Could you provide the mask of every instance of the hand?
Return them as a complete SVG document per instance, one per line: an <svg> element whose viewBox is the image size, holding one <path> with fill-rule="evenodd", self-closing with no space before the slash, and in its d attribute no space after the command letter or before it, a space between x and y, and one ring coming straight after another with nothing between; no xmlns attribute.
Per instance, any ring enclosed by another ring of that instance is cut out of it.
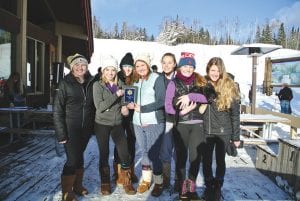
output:
<svg viewBox="0 0 300 201"><path fill-rule="evenodd" d="M128 116L129 115L129 111L127 107L126 106L122 106L121 109L121 114L124 116Z"/></svg>
<svg viewBox="0 0 300 201"><path fill-rule="evenodd" d="M190 104L190 100L188 96L189 95L184 95L180 97L179 97L177 102L176 105L179 105L180 104L179 110L180 109L181 110L188 106Z"/></svg>
<svg viewBox="0 0 300 201"><path fill-rule="evenodd" d="M135 105L134 109L136 112L140 112L140 105L136 104Z"/></svg>
<svg viewBox="0 0 300 201"><path fill-rule="evenodd" d="M128 103L126 107L129 109L134 109L135 107L134 103L130 102L132 103Z"/></svg>
<svg viewBox="0 0 300 201"><path fill-rule="evenodd" d="M182 110L180 112L181 115L184 115L188 113L196 108L197 104L196 102L192 102Z"/></svg>
<svg viewBox="0 0 300 201"><path fill-rule="evenodd" d="M233 144L236 146L234 147L239 147L241 142L239 141L233 141Z"/></svg>
<svg viewBox="0 0 300 201"><path fill-rule="evenodd" d="M120 89L116 91L116 95L119 97L123 96L124 94L124 90Z"/></svg>

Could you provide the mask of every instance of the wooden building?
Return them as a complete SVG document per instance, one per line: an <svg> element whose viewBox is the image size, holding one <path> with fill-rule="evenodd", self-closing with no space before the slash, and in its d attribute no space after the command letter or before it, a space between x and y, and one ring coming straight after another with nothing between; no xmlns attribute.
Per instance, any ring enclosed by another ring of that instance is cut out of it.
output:
<svg viewBox="0 0 300 201"><path fill-rule="evenodd" d="M7 79L11 72L19 72L26 86L27 94L27 104L30 106L44 106L52 102L52 87L56 79L57 71L56 65L64 66L67 56L75 53L79 53L85 56L90 61L94 49L93 44L93 40L91 16L91 4L90 0L65 0L61 1L53 0L0 0L0 77Z"/></svg>

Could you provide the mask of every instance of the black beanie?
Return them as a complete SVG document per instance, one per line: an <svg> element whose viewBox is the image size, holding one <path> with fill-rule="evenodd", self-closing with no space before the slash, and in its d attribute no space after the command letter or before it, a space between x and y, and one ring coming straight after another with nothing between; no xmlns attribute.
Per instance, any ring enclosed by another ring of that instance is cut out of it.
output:
<svg viewBox="0 0 300 201"><path fill-rule="evenodd" d="M126 54L122 59L120 63L120 69L122 69L123 65L129 65L133 67L134 63L133 65L134 62L132 54L129 52L127 53Z"/></svg>

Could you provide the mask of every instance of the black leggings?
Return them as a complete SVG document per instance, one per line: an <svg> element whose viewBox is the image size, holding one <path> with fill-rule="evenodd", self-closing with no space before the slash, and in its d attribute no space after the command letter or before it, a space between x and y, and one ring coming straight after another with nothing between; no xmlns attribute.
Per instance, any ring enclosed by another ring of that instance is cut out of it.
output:
<svg viewBox="0 0 300 201"><path fill-rule="evenodd" d="M78 169L83 168L84 162L84 152L91 136L91 131L90 131L83 129L78 130L80 131L77 130L73 132L69 132L69 137L68 141L64 145L65 150L66 154L66 159L67 159L63 169L63 175L71 175L75 174L76 169Z"/></svg>
<svg viewBox="0 0 300 201"><path fill-rule="evenodd" d="M131 165L134 164L135 155L136 147L135 149L136 139L134 131L133 125L129 118L124 118L124 119L122 123L123 128L125 129L127 141L129 154L130 154L131 159L130 163ZM117 164L121 163L116 146L114 149L114 162L119 163Z"/></svg>
<svg viewBox="0 0 300 201"><path fill-rule="evenodd" d="M109 160L108 162L109 154L109 138L111 135L113 142L114 142L118 152L121 162L122 167L129 167L130 163L130 156L128 152L128 149L127 142L124 130L122 126L122 125L109 126L96 123L95 124L95 132L98 144L99 152L100 153L99 168L109 167Z"/></svg>
<svg viewBox="0 0 300 201"><path fill-rule="evenodd" d="M175 148L176 152L176 174L179 180L186 180L186 163L189 157L190 166L189 164L188 178L194 181L196 181L200 166L201 158L204 142L203 125L202 123L194 124L189 124L179 123L173 130Z"/></svg>
<svg viewBox="0 0 300 201"><path fill-rule="evenodd" d="M207 183L208 182L214 178L214 176L212 168L212 164L214 148L215 148L216 167L215 178L220 181L223 182L225 174L226 168L225 158L226 154L226 147L230 140L230 135L214 135L206 138L205 149L205 150L203 154L203 169L204 179Z"/></svg>

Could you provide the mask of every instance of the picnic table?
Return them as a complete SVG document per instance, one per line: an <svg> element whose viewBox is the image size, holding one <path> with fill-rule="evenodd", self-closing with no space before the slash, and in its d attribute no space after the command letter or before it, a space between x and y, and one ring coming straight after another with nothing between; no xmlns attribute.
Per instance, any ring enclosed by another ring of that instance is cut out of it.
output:
<svg viewBox="0 0 300 201"><path fill-rule="evenodd" d="M270 114L240 114L240 118L241 126L242 129L247 129L247 123L251 123L251 126L248 127L254 126L256 122L258 126L261 125L262 125L262 137L266 139L270 139L272 136L272 128L274 124L280 123L284 123L289 125L291 124L291 120L286 118L280 117Z"/></svg>

